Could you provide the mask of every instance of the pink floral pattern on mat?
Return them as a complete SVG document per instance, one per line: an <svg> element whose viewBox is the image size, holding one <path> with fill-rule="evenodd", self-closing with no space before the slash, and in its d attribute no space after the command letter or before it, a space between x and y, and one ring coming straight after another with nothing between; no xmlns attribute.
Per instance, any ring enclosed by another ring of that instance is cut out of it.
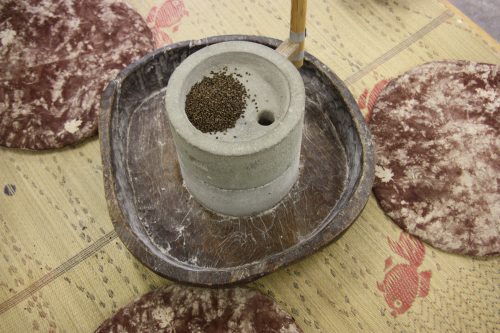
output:
<svg viewBox="0 0 500 333"><path fill-rule="evenodd" d="M154 36L156 47L160 47L164 45L172 43L172 39L166 30L172 33L178 31L180 23L183 17L189 15L189 13L186 9L183 0L167 0L160 6L153 6L150 11L146 19L146 21Z"/></svg>
<svg viewBox="0 0 500 333"><path fill-rule="evenodd" d="M425 254L425 248L423 243L407 234L402 232L398 241L394 241L388 238L389 248L396 254L407 262L394 265L392 257L388 257L385 261L385 276L383 282L377 282L377 287L384 295L387 304L392 310L390 315L395 316L405 313L413 304L417 297L425 298L429 294L430 280L432 275L431 271L423 271L419 272L419 268L422 264Z"/></svg>
<svg viewBox="0 0 500 333"><path fill-rule="evenodd" d="M363 92L358 98L357 104L363 113L367 123L369 121L376 101L378 97L381 92L385 87L390 80L383 79L374 85L370 92L366 88Z"/></svg>

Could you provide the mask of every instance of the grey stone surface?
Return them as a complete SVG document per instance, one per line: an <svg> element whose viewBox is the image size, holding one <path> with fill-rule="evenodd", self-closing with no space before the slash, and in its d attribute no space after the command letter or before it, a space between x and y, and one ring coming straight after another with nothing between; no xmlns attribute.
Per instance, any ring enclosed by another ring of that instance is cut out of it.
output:
<svg viewBox="0 0 500 333"><path fill-rule="evenodd" d="M500 40L500 0L450 0L450 2L462 11L498 41Z"/></svg>
<svg viewBox="0 0 500 333"><path fill-rule="evenodd" d="M290 190L299 177L299 171L300 155L298 151L295 159L291 166L275 179L264 185L253 188L238 190L227 190L212 186L201 181L195 177L186 176L182 173L184 181L190 192L197 201L205 207L216 212L224 212L225 215L234 216L249 216L270 209L278 203ZM181 163L181 172L184 171Z"/></svg>
<svg viewBox="0 0 500 333"><path fill-rule="evenodd" d="M173 73L166 90L165 105L185 184L193 196L209 209L226 215L237 216L245 216L255 214L270 208L276 204L286 195L297 179L304 117L305 99L304 83L298 71L287 59L268 47L256 43L231 41L217 44L205 48L188 57ZM258 108L251 104L247 106L243 117L238 120L234 128L228 129L227 133L203 133L192 125L185 112L185 104L186 96L193 85L211 72L225 69L243 76L240 80L245 86L252 99L257 100ZM260 125L259 118L267 114L272 114L273 122L267 126Z"/></svg>

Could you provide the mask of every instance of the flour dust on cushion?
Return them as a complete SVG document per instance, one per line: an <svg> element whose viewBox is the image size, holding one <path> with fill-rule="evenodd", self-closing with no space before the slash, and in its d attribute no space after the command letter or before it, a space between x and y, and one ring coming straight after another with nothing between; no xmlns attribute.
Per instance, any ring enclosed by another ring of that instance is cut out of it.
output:
<svg viewBox="0 0 500 333"><path fill-rule="evenodd" d="M402 232L398 241L394 241L388 238L389 248L404 262L395 264L391 255L385 261L385 266L384 270L385 276L383 281L377 283L377 287L384 295L385 300L388 306L392 309L391 315L395 317L408 311L418 297L423 298L427 297L430 287L431 271L419 271L425 255L425 247L421 241L410 236L409 234Z"/></svg>
<svg viewBox="0 0 500 333"><path fill-rule="evenodd" d="M172 286L156 290L145 295L119 310L110 318L103 322L95 333L120 332L201 332L205 333L234 332L256 332L297 333L302 332L292 317L283 310L270 298L248 288L212 289L172 285Z"/></svg>
<svg viewBox="0 0 500 333"><path fill-rule="evenodd" d="M27 0L3 0L0 6L0 61L2 68L0 75L0 144L9 147L37 149L57 148L76 143L96 133L100 95L106 84L125 66L152 50L153 46L152 34L139 14L122 2L102 0L55 0L49 1Z"/></svg>
<svg viewBox="0 0 500 333"><path fill-rule="evenodd" d="M375 142L377 158L374 192L383 210L403 229L436 247L446 251L477 256L500 254L500 77L499 66L465 61L444 61L430 63L414 68L389 83L379 96L373 110L370 127Z"/></svg>

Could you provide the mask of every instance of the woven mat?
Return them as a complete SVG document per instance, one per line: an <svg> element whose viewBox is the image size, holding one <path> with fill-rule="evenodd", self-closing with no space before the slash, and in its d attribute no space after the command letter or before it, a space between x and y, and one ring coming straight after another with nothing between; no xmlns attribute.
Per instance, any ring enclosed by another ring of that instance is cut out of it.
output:
<svg viewBox="0 0 500 333"><path fill-rule="evenodd" d="M77 147L55 152L37 153L0 149L0 282L0 332L50 331L73 332L91 332L107 317L139 295L170 282L152 273L131 256L117 237L109 218L104 196L98 139L92 139ZM498 257L483 260L448 254L406 238L398 227L387 218L372 197L361 215L341 239L308 258L250 284L276 299L283 308L293 315L305 332L399 331L491 331L500 330L498 315L500 308L500 261ZM371 105L367 100L378 82L393 77L419 64L434 60L463 59L493 63L500 63L500 46L449 4L435 0L408 1L334 0L309 2L307 49L334 70L347 84L366 112ZM289 1L171 0L130 0L130 4L146 19L154 32L157 44L223 34L257 34L280 38L288 36ZM394 250L399 244L423 260L409 262ZM415 284L405 282L416 276L429 283L428 292L414 291ZM389 274L400 283L390 288L379 288Z"/></svg>

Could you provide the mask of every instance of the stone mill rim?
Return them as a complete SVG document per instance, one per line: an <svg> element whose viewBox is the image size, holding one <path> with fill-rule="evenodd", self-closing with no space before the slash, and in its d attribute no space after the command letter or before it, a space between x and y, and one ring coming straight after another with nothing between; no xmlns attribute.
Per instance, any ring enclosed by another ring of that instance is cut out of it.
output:
<svg viewBox="0 0 500 333"><path fill-rule="evenodd" d="M170 79L166 90L165 99L166 112L171 126L175 128L178 135L195 147L203 151L222 156L238 156L249 155L272 147L284 140L287 136L300 121L302 112L305 102L305 95L304 84L299 72L290 61L273 49L260 44L243 41L231 41L210 45L194 53L184 60L176 69ZM233 142L221 141L216 141L215 136L211 137L209 134L201 132L192 125L184 111L184 105L183 84L197 66L204 60L219 56L225 53L243 53L258 57L270 63L286 80L290 97L288 107L282 117L276 120L276 126L255 140Z"/></svg>

